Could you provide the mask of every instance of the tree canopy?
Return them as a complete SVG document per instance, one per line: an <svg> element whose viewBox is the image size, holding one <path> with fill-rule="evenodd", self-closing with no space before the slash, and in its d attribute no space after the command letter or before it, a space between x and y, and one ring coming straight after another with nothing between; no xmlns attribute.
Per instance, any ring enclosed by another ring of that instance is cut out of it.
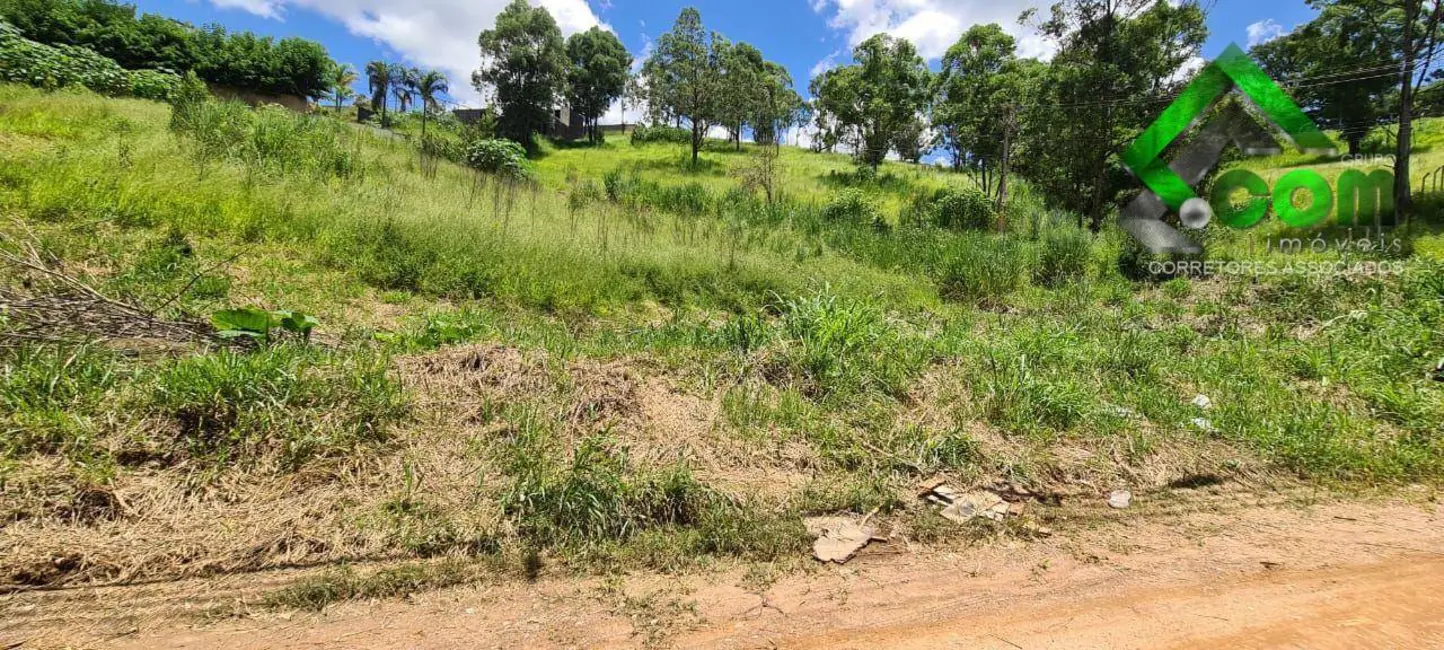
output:
<svg viewBox="0 0 1444 650"><path fill-rule="evenodd" d="M931 73L910 42L880 33L864 41L853 50L854 64L831 69L813 80L811 88L815 101L818 124L837 131L836 137L849 146L862 163L877 167L891 150L912 155L918 149L909 139L916 141L924 127L923 121L931 98Z"/></svg>
<svg viewBox="0 0 1444 650"><path fill-rule="evenodd" d="M480 32L478 39L483 64L473 75L473 82L479 92L491 93L500 112L498 128L502 136L520 143L529 150L534 149L533 134L544 131L552 119L552 112L565 92L569 67L565 43L554 19L544 7L531 7L525 0L514 0L498 15L494 28Z"/></svg>
<svg viewBox="0 0 1444 650"><path fill-rule="evenodd" d="M597 137L596 123L614 101L622 96L629 80L632 57L614 33L593 26L587 31L574 34L565 43L571 66L568 77L569 85L566 98L572 112L582 118L589 127L589 135L594 141Z"/></svg>
<svg viewBox="0 0 1444 650"><path fill-rule="evenodd" d="M230 32L216 25L199 28L155 14L137 15L135 7L108 0L0 0L0 18L20 29L27 38L43 43L83 46L111 59L128 69L160 69L179 73L194 72L205 81L264 93L287 94L307 98L322 98L330 91L329 74L335 64L321 45L305 39L260 37L250 32Z"/></svg>
<svg viewBox="0 0 1444 650"><path fill-rule="evenodd" d="M691 132L692 160L695 164L708 130L723 119L723 60L730 46L724 37L705 31L699 11L689 7L682 11L670 31L659 37L652 54L644 63L642 71L647 102L656 121L687 121Z"/></svg>

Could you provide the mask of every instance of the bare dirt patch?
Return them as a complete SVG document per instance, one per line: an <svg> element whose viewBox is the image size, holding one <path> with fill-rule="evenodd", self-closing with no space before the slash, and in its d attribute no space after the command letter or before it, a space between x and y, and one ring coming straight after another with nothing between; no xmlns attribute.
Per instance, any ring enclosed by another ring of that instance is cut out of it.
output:
<svg viewBox="0 0 1444 650"><path fill-rule="evenodd" d="M142 586L13 594L0 599L0 639L39 647L67 643L109 648L430 647L585 647L800 648L1005 648L1440 647L1444 637L1437 615L1444 598L1436 587L1444 576L1444 522L1432 506L1398 501L1300 504L1306 494L1254 495L1232 492L1177 508L1143 499L1138 512L1100 512L1097 526L1029 544L1008 538L985 539L950 551L897 553L876 543L851 563L759 583L754 570L730 569L691 577L636 575L621 582L557 577L535 583L489 583L413 595L410 599L342 604L319 614L257 613L210 622L190 614L217 600L242 600L295 574L281 572Z"/></svg>

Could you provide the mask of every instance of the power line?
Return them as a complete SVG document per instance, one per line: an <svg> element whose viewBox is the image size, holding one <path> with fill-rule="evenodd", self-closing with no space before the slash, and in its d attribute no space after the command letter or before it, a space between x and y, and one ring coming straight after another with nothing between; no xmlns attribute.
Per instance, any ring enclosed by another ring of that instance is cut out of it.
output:
<svg viewBox="0 0 1444 650"><path fill-rule="evenodd" d="M1329 74L1305 77L1278 85L1283 88L1294 89L1311 88L1352 83L1403 74L1407 72L1411 73L1418 69L1420 64L1416 62L1413 66L1406 67L1401 65L1363 68ZM1096 102L1084 102L1068 104L1024 103L1016 104L1021 108L1084 109L1092 109L1171 102L1181 96L1184 91L1179 91L1154 97L1120 100L1108 100ZM1343 79L1338 78L1351 75L1366 75Z"/></svg>

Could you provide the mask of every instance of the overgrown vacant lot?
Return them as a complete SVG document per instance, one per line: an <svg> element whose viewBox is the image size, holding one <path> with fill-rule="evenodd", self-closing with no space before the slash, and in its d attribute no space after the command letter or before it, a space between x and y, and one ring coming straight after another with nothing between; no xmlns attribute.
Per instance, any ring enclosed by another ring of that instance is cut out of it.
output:
<svg viewBox="0 0 1444 650"><path fill-rule="evenodd" d="M1444 478L1444 267L1428 219L1409 232L1402 277L1295 276L1203 281L1154 277L1119 233L1087 234L1019 189L1002 234L938 226L925 216L938 189L967 184L966 177L890 164L877 179L855 176L842 158L789 151L782 157L787 200L769 206L735 179L750 155L708 150L702 170L683 170L682 148L612 141L600 149L551 149L537 163L537 183L509 182L420 158L405 140L337 122L214 104L174 130L167 105L0 86L0 203L5 241L3 371L0 375L0 580L7 588L159 579L265 568L437 557L454 559L361 579L342 571L253 605L320 607L337 598L385 595L489 575L544 571L693 570L719 563L803 565L809 552L802 516L869 512L896 537L947 547L981 535L1032 535L1055 522L1048 503L1101 497L1123 487L1141 494L1234 480L1380 488ZM1012 483L1040 502L1008 523L952 524L914 494L915 484L938 473L962 488ZM309 340L281 334L265 344L232 345L206 335L210 313L239 305L306 312L321 322ZM1209 233L1215 258L1262 256L1239 233ZM37 313L66 316L34 336ZM1382 259L1355 250L1308 259ZM42 297L66 297L45 313Z"/></svg>

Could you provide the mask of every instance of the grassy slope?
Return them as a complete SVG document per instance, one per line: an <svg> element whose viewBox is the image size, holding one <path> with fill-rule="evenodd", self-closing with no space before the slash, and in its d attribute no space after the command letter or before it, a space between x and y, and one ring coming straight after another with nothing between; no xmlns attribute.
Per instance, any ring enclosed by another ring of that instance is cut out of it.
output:
<svg viewBox="0 0 1444 650"><path fill-rule="evenodd" d="M1384 484L1444 477L1444 389L1427 374L1444 349L1444 295L1437 258L1416 257L1411 275L1383 279L1267 278L1245 281L1134 283L1117 274L1118 235L1088 241L1080 278L1050 277L1039 263L1056 231L1020 213L1013 221L1043 225L1004 237L816 227L800 215L769 221L741 215L679 215L597 201L572 209L570 187L626 164L661 182L727 187L733 153L708 152L705 173L679 173L680 147L557 149L537 162L543 190L515 190L444 164L430 177L403 143L349 130L336 137L351 172L305 173L302 158L205 160L191 139L167 132L168 109L157 104L0 87L0 202L11 238L27 227L69 268L115 294L159 305L199 274L204 279L165 313L192 317L234 303L319 313L325 350L288 345L257 355L197 350L158 355L32 346L5 353L2 478L11 581L178 575L210 566L247 568L302 561L476 553L527 558L539 548L559 558L671 567L717 557L768 559L801 556L797 515L874 509L920 540L946 540L949 525L905 496L921 476L944 471L966 485L1004 477L1037 486L1125 484L1148 490L1194 475L1280 474ZM1015 272L1017 287L978 304L943 300L937 283L960 258ZM787 185L795 195L826 197L825 172L846 166L840 158L787 150ZM67 572L39 573L29 562L62 549L86 560ZM950 182L937 172L896 167L900 185ZM225 497L194 497L196 485L226 485ZM290 542L259 554L244 550L279 535ZM691 430L688 454L668 451L674 439ZM1188 404L1200 392L1216 404L1206 412ZM875 187L882 201L901 203L902 193ZM129 545L104 531L129 526ZM95 494L129 495L123 507ZM205 535L236 530L224 545ZM158 539L168 551L146 555Z"/></svg>

